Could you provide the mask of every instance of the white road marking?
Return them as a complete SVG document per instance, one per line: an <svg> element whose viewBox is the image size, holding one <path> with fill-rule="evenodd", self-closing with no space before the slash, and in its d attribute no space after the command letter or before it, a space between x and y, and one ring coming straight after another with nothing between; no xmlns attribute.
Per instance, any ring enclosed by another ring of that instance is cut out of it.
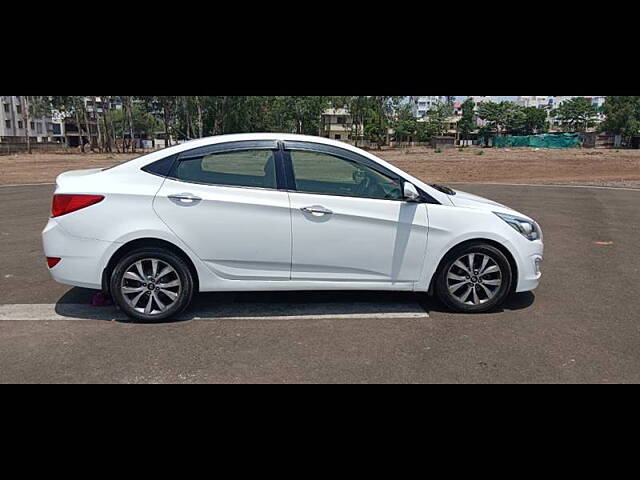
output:
<svg viewBox="0 0 640 480"><path fill-rule="evenodd" d="M228 303L204 309L193 309L176 317L180 320L304 320L329 319L377 319L400 318L429 318L428 314L418 303L352 303L324 303L292 304L268 303ZM0 306L0 321L56 321L99 320L106 321L125 320L127 316L113 307L96 307L86 304L9 304Z"/></svg>

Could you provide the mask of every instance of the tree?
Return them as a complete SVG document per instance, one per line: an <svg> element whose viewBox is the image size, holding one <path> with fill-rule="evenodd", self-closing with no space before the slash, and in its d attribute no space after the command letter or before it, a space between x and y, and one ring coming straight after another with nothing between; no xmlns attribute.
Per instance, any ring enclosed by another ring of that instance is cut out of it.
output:
<svg viewBox="0 0 640 480"><path fill-rule="evenodd" d="M392 123L392 128L394 129L396 141L400 142L409 141L416 137L418 129L418 123L413 113L410 105L406 104L398 108L394 119Z"/></svg>
<svg viewBox="0 0 640 480"><path fill-rule="evenodd" d="M503 114L504 116L504 131L509 134L516 135L521 135L525 134L525 124L527 119L524 107L510 102L504 106Z"/></svg>
<svg viewBox="0 0 640 480"><path fill-rule="evenodd" d="M547 112L545 109L539 109L535 107L526 107L521 110L524 115L522 128L525 135L544 132L548 129Z"/></svg>
<svg viewBox="0 0 640 480"><path fill-rule="evenodd" d="M347 96L345 97L337 97L334 101L334 107L340 108L341 107L346 109L349 113L350 122L347 125L350 131L350 138L354 141L354 145L357 146L360 139L364 136L365 118L368 106L368 96Z"/></svg>
<svg viewBox="0 0 640 480"><path fill-rule="evenodd" d="M147 110L156 114L161 118L164 128L166 147L171 146L171 139L172 133L175 134L175 126L177 110L177 96L148 96L144 97L137 97L145 103Z"/></svg>
<svg viewBox="0 0 640 480"><path fill-rule="evenodd" d="M325 109L331 105L329 97L323 96L290 96L288 97L275 97L277 116L274 123L275 130L301 134L317 135L320 127L321 114Z"/></svg>
<svg viewBox="0 0 640 480"><path fill-rule="evenodd" d="M499 103L491 102L483 102L479 104L478 111L477 113L479 118L483 120L487 123L485 130L490 132L494 130L496 135L500 135L501 131L507 122L508 114L511 108L512 103L504 101Z"/></svg>
<svg viewBox="0 0 640 480"><path fill-rule="evenodd" d="M112 152L112 144L115 140L115 131L113 127L112 117L111 110L111 96L102 96L103 104L103 116L104 136L105 150L108 152Z"/></svg>
<svg viewBox="0 0 640 480"><path fill-rule="evenodd" d="M203 117L201 97L199 96L194 96L197 113L198 138L202 138L203 136Z"/></svg>
<svg viewBox="0 0 640 480"><path fill-rule="evenodd" d="M387 96L369 96L368 103L364 119L364 135L370 142L375 143L379 149L387 143L389 129L392 124L395 113L398 110L401 97Z"/></svg>
<svg viewBox="0 0 640 480"><path fill-rule="evenodd" d="M560 122L564 128L568 128L574 131L584 131L588 128L594 126L598 115L596 107L587 99L583 97L576 97L561 104L553 114Z"/></svg>
<svg viewBox="0 0 640 480"><path fill-rule="evenodd" d="M602 125L602 130L621 135L628 141L632 136L640 134L640 96L606 96L603 108L605 119Z"/></svg>
<svg viewBox="0 0 640 480"><path fill-rule="evenodd" d="M452 106L448 103L438 103L428 111L426 115L427 122L426 123L426 127L429 137L443 135L447 130L449 119L452 114Z"/></svg>
<svg viewBox="0 0 640 480"><path fill-rule="evenodd" d="M467 98L462 105L462 115L460 119L457 124L457 129L459 134L462 139L468 139L469 134L475 129L474 112L475 107L475 103L472 98Z"/></svg>
<svg viewBox="0 0 640 480"><path fill-rule="evenodd" d="M59 111L63 118L73 117L75 121L78 131L79 145L81 150L84 154L84 137L86 133L82 124L81 116L84 116L86 122L85 96L51 96L51 103L52 107ZM88 140L91 141L90 132L89 130Z"/></svg>
<svg viewBox="0 0 640 480"><path fill-rule="evenodd" d="M25 135L27 146L27 151L30 155L32 153L31 144L31 120L34 119L49 115L51 111L50 98L43 96L20 96L20 104L25 125Z"/></svg>
<svg viewBox="0 0 640 480"><path fill-rule="evenodd" d="M144 103L131 103L131 108L127 107L113 111L111 115L115 131L121 132L124 144L124 138L127 133L132 138L139 137L152 136L155 131L162 128L162 121L152 114L147 111ZM126 147L123 144L123 152Z"/></svg>

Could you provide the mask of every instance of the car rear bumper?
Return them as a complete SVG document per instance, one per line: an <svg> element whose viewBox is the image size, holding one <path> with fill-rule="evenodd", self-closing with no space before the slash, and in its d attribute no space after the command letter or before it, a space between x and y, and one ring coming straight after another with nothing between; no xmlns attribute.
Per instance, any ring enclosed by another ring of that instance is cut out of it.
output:
<svg viewBox="0 0 640 480"><path fill-rule="evenodd" d="M77 237L69 234L54 218L50 218L42 234L44 252L46 257L57 257L61 258L59 263L49 270L51 275L57 282L68 285L94 289L102 289L102 260L115 245L111 242Z"/></svg>

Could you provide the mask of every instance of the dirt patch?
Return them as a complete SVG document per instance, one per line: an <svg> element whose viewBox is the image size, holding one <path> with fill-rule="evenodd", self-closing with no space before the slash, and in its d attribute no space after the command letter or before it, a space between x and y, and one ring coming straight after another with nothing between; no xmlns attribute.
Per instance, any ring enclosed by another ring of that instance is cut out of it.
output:
<svg viewBox="0 0 640 480"><path fill-rule="evenodd" d="M36 153L32 154L19 154L7 156L0 156L0 184L37 183L52 183L59 174L69 170L99 168L112 166L136 157L141 154L69 154Z"/></svg>
<svg viewBox="0 0 640 480"><path fill-rule="evenodd" d="M434 149L424 147L371 150L375 154L428 183L468 182L507 183L573 184L640 187L640 150L588 149L569 149L563 150L520 148L505 149L457 148L447 148L438 153ZM53 154L36 153L0 157L0 184L29 183L53 183L57 175L68 170L106 167L121 163L135 157L140 154Z"/></svg>
<svg viewBox="0 0 640 480"><path fill-rule="evenodd" d="M440 154L429 148L397 149L371 152L426 182L472 182L607 185L630 186L640 187L640 150L586 149L566 149L562 150L523 148L511 149L481 148L471 147L462 149L455 148L443 149Z"/></svg>

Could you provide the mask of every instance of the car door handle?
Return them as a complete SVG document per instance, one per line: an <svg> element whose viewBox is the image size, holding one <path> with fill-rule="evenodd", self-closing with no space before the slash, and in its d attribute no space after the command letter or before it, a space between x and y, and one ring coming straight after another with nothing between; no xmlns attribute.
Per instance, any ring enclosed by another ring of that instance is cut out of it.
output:
<svg viewBox="0 0 640 480"><path fill-rule="evenodd" d="M329 215L333 214L333 211L332 211L321 206L311 206L309 207L304 207L300 208L300 210L306 213L316 214Z"/></svg>
<svg viewBox="0 0 640 480"><path fill-rule="evenodd" d="M180 194L169 195L168 198L175 203L181 205L193 205L198 203L203 199L199 197L188 193Z"/></svg>

